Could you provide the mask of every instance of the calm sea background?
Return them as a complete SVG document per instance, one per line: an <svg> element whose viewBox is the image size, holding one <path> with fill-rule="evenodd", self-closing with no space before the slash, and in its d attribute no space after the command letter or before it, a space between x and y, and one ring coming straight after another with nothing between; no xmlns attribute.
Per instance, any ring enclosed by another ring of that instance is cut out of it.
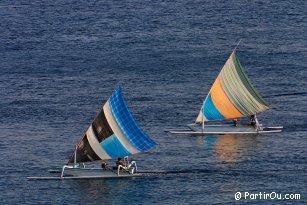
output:
<svg viewBox="0 0 307 205"><path fill-rule="evenodd" d="M307 102L307 38L306 1L298 0L280 1L248 0L212 1L197 0L161 1L136 0L120 1L86 1L82 0L26 1L1 0L0 5L0 151L0 194L1 204L231 204L235 203L270 204L307 204ZM28 181L26 176L47 176L48 169L62 166L68 159L78 141L97 112L114 90L120 84L130 109L141 126L160 145L149 152L133 156L141 170L163 170L168 173L139 178L96 180ZM240 39L237 55L256 88L272 105L272 109L259 115L259 119L263 125L281 125L285 127L283 133L252 136L176 136L163 131L167 129L182 128L196 118L203 100L223 65ZM235 200L234 195L237 191L255 193L301 193L301 200Z"/></svg>

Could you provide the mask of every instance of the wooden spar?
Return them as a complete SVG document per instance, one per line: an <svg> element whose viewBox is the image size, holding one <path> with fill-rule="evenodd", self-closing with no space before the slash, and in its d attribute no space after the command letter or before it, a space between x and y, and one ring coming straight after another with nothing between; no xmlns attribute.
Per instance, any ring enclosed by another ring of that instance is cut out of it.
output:
<svg viewBox="0 0 307 205"><path fill-rule="evenodd" d="M240 39L233 51L234 52L235 52L240 43L242 39Z"/></svg>

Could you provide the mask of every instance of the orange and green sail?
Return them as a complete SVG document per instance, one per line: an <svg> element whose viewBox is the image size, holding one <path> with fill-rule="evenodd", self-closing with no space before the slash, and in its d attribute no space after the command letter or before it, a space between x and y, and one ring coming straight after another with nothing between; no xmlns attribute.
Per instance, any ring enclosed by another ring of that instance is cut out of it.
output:
<svg viewBox="0 0 307 205"><path fill-rule="evenodd" d="M195 122L209 121L213 120L228 119L233 119L252 115L267 110L269 107L269 103L264 100L252 84L248 77L244 71L234 50L225 64L222 69L210 90L204 102L200 112Z"/></svg>

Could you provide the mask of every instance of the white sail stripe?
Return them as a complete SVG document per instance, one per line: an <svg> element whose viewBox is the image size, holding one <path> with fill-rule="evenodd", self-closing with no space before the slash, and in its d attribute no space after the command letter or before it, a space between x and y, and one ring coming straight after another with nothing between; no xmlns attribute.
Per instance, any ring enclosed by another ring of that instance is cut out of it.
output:
<svg viewBox="0 0 307 205"><path fill-rule="evenodd" d="M101 146L99 142L96 137L92 127L92 125L90 125L90 126L86 132L86 134L88 141L90 145L93 150L97 155L99 157L102 159L111 159L111 158L105 151Z"/></svg>
<svg viewBox="0 0 307 205"><path fill-rule="evenodd" d="M202 122L202 120L205 121L210 121L204 116L206 115L203 115L202 109L201 109L198 116L196 120L196 122Z"/></svg>
<svg viewBox="0 0 307 205"><path fill-rule="evenodd" d="M133 146L129 141L118 125L111 111L109 101L109 99L105 104L103 108L104 113L109 124L114 133L117 137L118 139L125 148L132 154L139 153L140 151Z"/></svg>
<svg viewBox="0 0 307 205"><path fill-rule="evenodd" d="M201 122L202 121L202 117L201 114L202 116L202 111L200 111L197 117L195 122Z"/></svg>

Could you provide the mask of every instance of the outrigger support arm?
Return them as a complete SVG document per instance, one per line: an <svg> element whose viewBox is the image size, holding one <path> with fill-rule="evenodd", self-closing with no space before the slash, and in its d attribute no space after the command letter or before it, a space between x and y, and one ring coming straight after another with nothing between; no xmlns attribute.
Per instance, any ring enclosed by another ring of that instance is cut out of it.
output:
<svg viewBox="0 0 307 205"><path fill-rule="evenodd" d="M256 113L254 114L255 118L254 116L256 125L257 132L260 131L264 130L263 129L257 118Z"/></svg>
<svg viewBox="0 0 307 205"><path fill-rule="evenodd" d="M124 159L125 166L119 165L117 170L117 174L119 177L120 173L120 170L124 170L130 173L130 174L134 174L135 171L137 171L137 166L135 161L132 161L130 164L128 156L125 156Z"/></svg>

